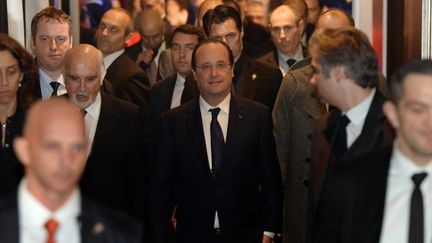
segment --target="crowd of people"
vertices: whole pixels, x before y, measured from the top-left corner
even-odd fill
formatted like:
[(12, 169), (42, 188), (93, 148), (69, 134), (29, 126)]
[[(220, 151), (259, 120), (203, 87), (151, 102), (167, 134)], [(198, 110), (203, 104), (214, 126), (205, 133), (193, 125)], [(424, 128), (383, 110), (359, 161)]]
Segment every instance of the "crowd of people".
[(8, 34), (0, 34), (0, 120), (1, 124), (0, 171), (0, 234), (4, 243), (50, 242), (94, 242), (131, 243), (176, 242), (206, 243), (255, 242), (312, 243), (395, 242), (424, 243), (432, 239), (432, 168), (432, 60), (418, 60), (405, 64), (389, 81), (379, 72), (378, 57), (366, 35), (357, 28), (350, 13), (342, 8), (327, 8), (319, 0), (287, 0), (282, 3), (257, 0), (205, 0), (193, 6), (177, 0), (161, 1), (140, 1), (139, 12), (120, 1), (111, 1), (112, 6), (104, 9), (102, 1), (82, 1), (82, 25), (89, 35), (82, 35), (80, 43), (72, 37), (72, 19), (61, 10), (49, 6), (36, 14), (31, 21), (31, 54)]

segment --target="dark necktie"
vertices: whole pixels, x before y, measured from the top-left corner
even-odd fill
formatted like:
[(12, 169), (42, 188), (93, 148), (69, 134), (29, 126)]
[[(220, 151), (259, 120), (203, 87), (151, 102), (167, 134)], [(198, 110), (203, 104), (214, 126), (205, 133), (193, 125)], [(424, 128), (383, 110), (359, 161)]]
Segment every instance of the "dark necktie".
[(45, 224), (45, 227), (47, 231), (47, 239), (46, 243), (55, 243), (55, 234), (57, 230), (58, 226), (58, 222), (57, 221), (53, 219), (49, 219)]
[(222, 130), (220, 125), (217, 119), (217, 117), (220, 111), (220, 108), (215, 108), (209, 110), (212, 114), (212, 118), (210, 126), (211, 141), (212, 163), (212, 173), (215, 173), (218, 169), (221, 163), (222, 159), (224, 143), (224, 139)]
[(53, 89), (53, 93), (52, 91), (51, 97), (57, 96), (58, 87), (60, 86), (60, 83), (56, 82), (57, 81), (53, 81), (51, 82), (50, 83), (50, 84)]
[(423, 200), (422, 193), (420, 189), (420, 185), (427, 175), (427, 173), (420, 173), (412, 176), (412, 180), (415, 186), (411, 198), (410, 214), (409, 231), (409, 239), (408, 243), (424, 243), (424, 219)]
[(187, 102), (188, 101), (192, 100), (194, 97), (195, 89), (196, 84), (192, 83), (196, 81), (192, 80), (191, 81), (189, 77), (186, 77), (184, 85), (184, 87), (183, 91), (181, 95), (181, 102), (179, 103), (183, 104)]
[(349, 118), (345, 115), (344, 115), (339, 118), (339, 119), (337, 127), (337, 132), (333, 146), (334, 148), (334, 152), (336, 159), (336, 160), (340, 160), (343, 157), (347, 150), (347, 137), (346, 128), (347, 126), (350, 122)]
[(296, 60), (291, 58), (286, 61), (286, 62), (288, 66), (289, 67), (290, 67), (296, 63)]

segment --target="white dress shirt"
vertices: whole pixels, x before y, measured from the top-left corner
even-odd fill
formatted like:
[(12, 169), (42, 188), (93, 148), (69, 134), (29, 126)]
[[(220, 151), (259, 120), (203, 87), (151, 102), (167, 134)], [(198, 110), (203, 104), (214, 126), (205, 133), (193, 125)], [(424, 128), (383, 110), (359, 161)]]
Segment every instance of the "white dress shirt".
[(79, 190), (76, 188), (70, 198), (66, 201), (64, 205), (53, 213), (37, 200), (30, 192), (27, 187), (27, 180), (23, 177), (18, 189), (18, 197), (19, 231), (19, 243), (45, 243), (48, 236), (47, 231), (44, 225), (50, 219), (55, 219), (59, 225), (55, 234), (55, 241), (58, 242), (77, 243), (81, 242), (80, 225), (78, 218), (81, 211), (81, 198)]
[(176, 75), (176, 79), (175, 83), (172, 97), (171, 101), (171, 105), (170, 107), (171, 109), (176, 107), (180, 105), (181, 103), (181, 98), (184, 88), (185, 80), (178, 72)]
[(84, 118), (86, 127), (86, 136), (88, 140), (90, 148), (89, 151), (89, 155), (90, 153), (94, 138), (97, 127), (98, 121), (100, 115), (101, 105), (101, 96), (99, 92), (94, 102), (84, 110), (87, 112)]
[(347, 111), (345, 114), (349, 119), (350, 121), (346, 128), (347, 140), (347, 147), (349, 148), (360, 135), (362, 131), (365, 121), (367, 115), (374, 97), (376, 91), (374, 87), (368, 97), (356, 106)]
[(393, 146), (393, 153), (390, 162), (389, 172), (387, 182), (387, 188), (382, 228), (380, 239), (380, 243), (408, 242), (410, 210), (411, 196), (415, 186), (411, 178), (414, 174), (425, 172), (428, 174), (421, 184), (420, 188), (423, 196), (424, 212), (424, 242), (432, 243), (432, 160), (428, 165), (421, 167), (414, 163), (401, 152), (398, 148), (397, 139)]
[(290, 68), (287, 63), (288, 60), (291, 59), (295, 59), (296, 61), (297, 62), (303, 59), (304, 59), (302, 47), (300, 44), (294, 56), (290, 57), (284, 54), (279, 51), (277, 51), (278, 56), (278, 60), (279, 68), (283, 75), (284, 77), (287, 72), (288, 72)]
[(43, 70), (39, 68), (40, 89), (41, 91), (42, 99), (45, 100), (50, 98), (53, 91), (54, 91), (52, 86), (49, 84), (53, 81), (57, 81), (60, 85), (58, 86), (57, 95), (59, 96), (63, 94), (67, 93), (64, 83), (63, 77), (62, 73), (57, 80), (54, 80), (47, 75)]

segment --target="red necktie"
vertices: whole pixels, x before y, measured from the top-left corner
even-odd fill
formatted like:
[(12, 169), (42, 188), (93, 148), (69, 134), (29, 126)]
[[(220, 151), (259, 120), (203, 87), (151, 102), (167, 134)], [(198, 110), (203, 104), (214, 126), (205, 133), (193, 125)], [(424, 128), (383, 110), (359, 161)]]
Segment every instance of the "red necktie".
[(55, 243), (55, 234), (58, 227), (58, 223), (57, 221), (53, 219), (49, 219), (45, 224), (45, 227), (47, 230), (48, 235), (46, 243)]

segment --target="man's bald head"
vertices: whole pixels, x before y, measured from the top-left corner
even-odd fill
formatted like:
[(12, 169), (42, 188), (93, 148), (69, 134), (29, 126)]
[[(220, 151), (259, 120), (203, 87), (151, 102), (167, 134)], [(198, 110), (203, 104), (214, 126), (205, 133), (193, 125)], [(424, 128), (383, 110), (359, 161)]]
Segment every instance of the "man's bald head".
[(144, 46), (148, 49), (154, 49), (160, 46), (160, 44), (164, 41), (165, 29), (165, 25), (163, 20), (159, 12), (155, 10), (151, 9), (144, 9), (139, 15), (137, 19), (136, 25), (136, 29), (140, 32)]
[(322, 13), (319, 17), (316, 24), (316, 29), (329, 29), (327, 28), (334, 29), (348, 27), (354, 27), (354, 21), (351, 15), (342, 9), (334, 8), (332, 8)]
[(308, 10), (306, 3), (305, 4), (304, 0), (285, 0), (283, 5), (287, 5), (291, 7), (296, 13), (298, 15), (303, 19), (305, 23), (307, 22)]
[(76, 107), (65, 99), (59, 98), (56, 98), (43, 101), (40, 101), (33, 105), (29, 111), (25, 122), (23, 136), (15, 139), (14, 143), (14, 147), (19, 159), (25, 167), (25, 173), (27, 180), (27, 187), (34, 197), (48, 208), (54, 211), (63, 205), (64, 202), (69, 198), (77, 184), (85, 164), (86, 156), (88, 150), (85, 132), (85, 126), (83, 117)]
[(65, 85), (70, 99), (75, 105), (81, 109), (85, 109), (95, 102), (101, 86), (105, 70), (103, 66), (103, 59), (102, 54), (99, 50), (92, 46), (87, 44), (81, 44), (70, 49), (65, 55), (64, 78)]
[(201, 29), (203, 30), (203, 17), (208, 10), (213, 9), (218, 6), (221, 5), (223, 5), (223, 1), (221, 0), (205, 0), (199, 7), (196, 21), (196, 25)]

